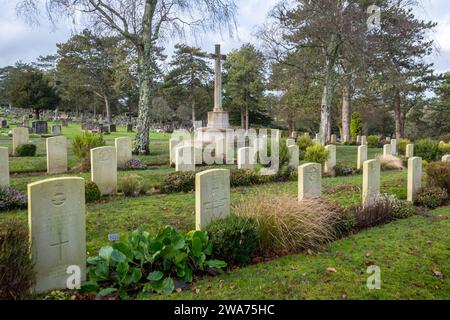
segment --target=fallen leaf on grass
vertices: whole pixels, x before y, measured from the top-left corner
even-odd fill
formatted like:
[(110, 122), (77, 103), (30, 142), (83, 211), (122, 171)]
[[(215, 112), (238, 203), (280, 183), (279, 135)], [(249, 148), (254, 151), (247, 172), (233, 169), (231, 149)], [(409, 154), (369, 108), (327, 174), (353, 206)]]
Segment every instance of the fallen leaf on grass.
[(434, 275), (438, 278), (441, 279), (443, 279), (443, 275), (444, 277), (443, 273), (437, 270), (433, 270)]
[(327, 272), (331, 273), (335, 273), (338, 271), (336, 269), (332, 267), (328, 267), (326, 270)]

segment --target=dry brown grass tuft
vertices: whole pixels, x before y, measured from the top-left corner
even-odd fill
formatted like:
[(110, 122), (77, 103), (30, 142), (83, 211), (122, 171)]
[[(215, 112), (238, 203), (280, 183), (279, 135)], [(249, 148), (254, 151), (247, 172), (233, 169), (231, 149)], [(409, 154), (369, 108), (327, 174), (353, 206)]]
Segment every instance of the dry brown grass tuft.
[(382, 155), (377, 157), (380, 162), (381, 168), (381, 170), (402, 170), (404, 167), (401, 159), (393, 155)]
[(297, 252), (303, 249), (314, 249), (322, 244), (336, 239), (336, 235), (335, 226), (342, 217), (342, 210), (334, 202), (322, 199), (311, 199), (298, 202), (297, 199), (281, 195), (257, 194), (257, 195), (239, 204), (235, 209), (236, 215), (253, 218), (257, 222), (260, 233), (260, 248), (263, 255), (279, 254)]

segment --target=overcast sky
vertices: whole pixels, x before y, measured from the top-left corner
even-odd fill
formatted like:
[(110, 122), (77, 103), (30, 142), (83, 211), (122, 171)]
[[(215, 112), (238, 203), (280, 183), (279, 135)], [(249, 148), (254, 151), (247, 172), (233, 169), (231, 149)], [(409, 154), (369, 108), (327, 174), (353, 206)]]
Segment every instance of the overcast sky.
[[(41, 55), (53, 54), (56, 50), (55, 44), (64, 42), (70, 37), (72, 30), (69, 24), (63, 21), (54, 28), (46, 19), (42, 17), (40, 25), (31, 27), (15, 15), (15, 1), (7, 0), (0, 0), (0, 67), (12, 65), (17, 61), (31, 62)], [(247, 42), (256, 42), (254, 35), (255, 29), (263, 23), (269, 10), (273, 7), (277, 0), (236, 0), (239, 6), (238, 15), (238, 30), (233, 39), (226, 34), (209, 33), (202, 37), (199, 43), (193, 41), (188, 44), (200, 46), (205, 50), (212, 51), (215, 43), (221, 43), (225, 53)], [(431, 60), (435, 65), (438, 72), (450, 71), (450, 0), (423, 0), (422, 8), (417, 10), (417, 14), (426, 19), (438, 22), (438, 26), (433, 36), (440, 50), (439, 54), (432, 56)]]

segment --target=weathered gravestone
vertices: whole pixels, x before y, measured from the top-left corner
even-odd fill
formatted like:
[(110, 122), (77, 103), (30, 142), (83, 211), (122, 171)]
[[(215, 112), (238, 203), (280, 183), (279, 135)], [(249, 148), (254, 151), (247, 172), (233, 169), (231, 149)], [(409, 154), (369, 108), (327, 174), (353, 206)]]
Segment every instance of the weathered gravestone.
[(303, 165), (298, 168), (298, 200), (300, 201), (307, 198), (317, 198), (321, 197), (321, 187), (322, 169), (321, 164), (315, 163), (309, 163)]
[(380, 161), (376, 159), (372, 160), (364, 161), (363, 170), (363, 181), (362, 200), (363, 204), (368, 205), (376, 201), (380, 194)]
[(367, 161), (368, 154), (368, 150), (367, 145), (362, 145), (358, 147), (357, 164), (357, 168), (358, 170), (362, 169), (364, 162)]
[(115, 146), (116, 150), (117, 164), (118, 168), (124, 168), (129, 161), (132, 160), (132, 138), (121, 137), (115, 139)]
[(175, 164), (175, 150), (179, 145), (181, 141), (177, 138), (171, 138), (169, 141), (169, 145), (170, 161), (170, 165)]
[(418, 190), (421, 188), (422, 174), (422, 158), (418, 157), (411, 157), (408, 161), (408, 170), (407, 193), (407, 201), (413, 202)]
[(385, 156), (392, 155), (391, 146), (390, 144), (385, 144), (383, 147), (383, 155)]
[(108, 131), (111, 132), (117, 132), (117, 128), (116, 124), (110, 124), (106, 127), (108, 127)]
[(450, 162), (450, 155), (446, 155), (442, 157), (442, 162)]
[(66, 289), (70, 275), (66, 272), (69, 266), (77, 266), (81, 272), (81, 281), (86, 280), (86, 236), (85, 213), (85, 183), (83, 178), (67, 177), (44, 180), (28, 185), (28, 216), (31, 246), (31, 255), (34, 265), (34, 269), (36, 276), (36, 281), (34, 289), (36, 293), (41, 293), (56, 289)]
[(9, 186), (10, 181), (9, 168), (9, 149), (6, 147), (0, 147), (0, 188)]
[(224, 218), (228, 216), (230, 212), (230, 171), (225, 169), (213, 169), (196, 174), (195, 189), (196, 217), (196, 230), (204, 230), (213, 220)]
[(337, 143), (337, 139), (335, 134), (332, 134), (330, 138), (330, 142), (331, 144), (335, 144)]
[(175, 149), (175, 168), (177, 172), (180, 171), (195, 171), (195, 149), (193, 146), (187, 145), (189, 146), (180, 146)]
[(48, 134), (48, 125), (47, 121), (33, 121), (32, 124), (32, 132), (36, 134)]
[(289, 166), (292, 168), (298, 168), (299, 164), (299, 146), (295, 145), (290, 145), (292, 146), (288, 146), (289, 160)]
[(97, 148), (91, 149), (91, 180), (96, 183), (102, 195), (112, 195), (117, 193), (117, 166), (116, 151), (115, 147), (101, 147)]
[(256, 165), (256, 149), (252, 147), (246, 147), (238, 149), (238, 153), (237, 158), (238, 169), (243, 170), (253, 170), (255, 165)]
[(327, 161), (325, 162), (324, 171), (325, 173), (329, 174), (334, 175), (336, 163), (336, 146), (334, 145), (330, 145), (326, 146), (326, 148), (329, 152), (329, 156)]
[(13, 132), (13, 154), (16, 155), (16, 149), (21, 145), (28, 144), (29, 142), (29, 129), (24, 127), (17, 127), (12, 130)]
[(359, 135), (357, 135), (357, 140), (356, 141), (359, 146), (361, 143), (361, 136)]
[(361, 136), (361, 145), (367, 145), (367, 136)]
[(287, 147), (296, 145), (296, 143), (294, 139), (287, 139), (286, 142)]
[(58, 137), (51, 137), (46, 140), (47, 160), (47, 174), (56, 174), (60, 173), (67, 172), (68, 165), (67, 154), (67, 139), (63, 135)]
[(405, 156), (406, 158), (410, 158), (414, 156), (414, 144), (407, 144), (406, 147)]
[(62, 131), (62, 129), (61, 125), (53, 125), (52, 128), (52, 135), (61, 135)]
[(396, 139), (392, 139), (391, 142), (391, 154), (393, 155), (397, 155), (397, 141)]

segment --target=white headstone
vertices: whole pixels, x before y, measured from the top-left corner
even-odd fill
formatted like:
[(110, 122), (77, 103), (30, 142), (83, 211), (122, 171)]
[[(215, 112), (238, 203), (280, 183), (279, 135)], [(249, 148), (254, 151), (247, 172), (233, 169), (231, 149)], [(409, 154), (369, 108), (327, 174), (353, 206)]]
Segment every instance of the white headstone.
[(368, 154), (368, 150), (367, 145), (362, 145), (358, 147), (357, 165), (357, 169), (359, 170), (363, 168), (363, 165), (366, 160), (367, 162)]
[(194, 147), (189, 145), (186, 146), (182, 145), (184, 146), (180, 146), (175, 149), (175, 161), (176, 171), (195, 171), (195, 149)]
[(361, 136), (361, 145), (367, 145), (367, 136)]
[(373, 160), (369, 160), (364, 162), (363, 167), (363, 183), (362, 200), (363, 204), (368, 204), (372, 203), (377, 200), (380, 194), (380, 162), (377, 158)]
[(407, 200), (411, 202), (413, 202), (418, 190), (421, 188), (422, 174), (422, 158), (418, 157), (411, 157), (408, 161), (408, 172), (407, 195)]
[(116, 151), (115, 147), (110, 147), (102, 147), (91, 149), (91, 180), (96, 183), (102, 195), (113, 195), (117, 193), (117, 166)]
[(410, 158), (414, 156), (414, 144), (407, 144), (406, 148), (405, 155), (406, 158)]
[(356, 141), (359, 146), (361, 143), (361, 136), (359, 135), (357, 135), (357, 141)]
[(287, 147), (296, 145), (296, 143), (294, 139), (287, 139), (286, 142)]
[(27, 128), (21, 127), (17, 127), (12, 130), (13, 134), (13, 155), (17, 154), (16, 153), (16, 149), (21, 145), (28, 144), (29, 142), (29, 129)]
[(10, 182), (9, 165), (9, 149), (6, 147), (0, 147), (0, 188), (9, 186)]
[(57, 174), (67, 172), (68, 165), (67, 154), (67, 138), (63, 136), (56, 137), (47, 138), (46, 142), (47, 158), (47, 174)]
[(450, 162), (450, 155), (446, 155), (442, 157), (442, 162)]
[(196, 174), (195, 191), (196, 215), (196, 230), (204, 230), (213, 220), (224, 218), (228, 216), (230, 212), (230, 171), (223, 169), (212, 169)]
[(383, 155), (386, 156), (391, 155), (392, 153), (391, 149), (391, 145), (389, 144), (385, 144), (383, 148)]
[(334, 145), (329, 145), (325, 147), (329, 152), (329, 156), (327, 161), (325, 162), (324, 171), (324, 172), (329, 174), (333, 174), (335, 166), (336, 166), (336, 146)]
[(238, 165), (238, 169), (243, 170), (253, 170), (256, 163), (256, 149), (251, 147), (244, 147), (246, 148), (242, 148), (238, 149), (238, 154), (237, 159)]
[(397, 141), (396, 139), (392, 139), (391, 142), (391, 154), (393, 155), (397, 155)]
[(30, 233), (32, 259), (34, 263), (34, 269), (36, 276), (35, 293), (41, 293), (56, 289), (66, 289), (69, 276), (66, 269), (70, 266), (78, 266), (81, 273), (81, 281), (86, 280), (86, 235), (85, 212), (85, 184), (84, 179), (75, 177), (66, 177), (45, 180), (34, 183), (28, 185), (28, 217)]
[(299, 146), (295, 145), (293, 145), (288, 147), (289, 159), (289, 166), (292, 168), (298, 168), (299, 164)]
[(132, 160), (132, 139), (130, 138), (125, 137), (115, 138), (115, 146), (116, 150), (117, 164), (118, 168), (124, 168), (128, 162)]
[(298, 167), (298, 200), (300, 201), (307, 198), (317, 198), (321, 197), (321, 187), (322, 171), (321, 164), (315, 163), (308, 163)]
[(171, 138), (169, 141), (170, 160), (170, 165), (175, 164), (175, 150), (181, 142), (180, 139), (176, 138)]
[(335, 134), (332, 134), (330, 139), (330, 143), (332, 144), (336, 144), (337, 143), (337, 139)]

